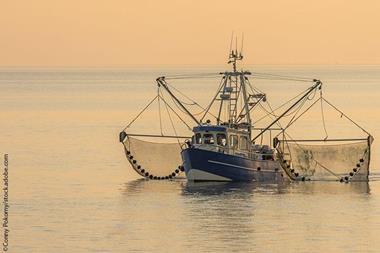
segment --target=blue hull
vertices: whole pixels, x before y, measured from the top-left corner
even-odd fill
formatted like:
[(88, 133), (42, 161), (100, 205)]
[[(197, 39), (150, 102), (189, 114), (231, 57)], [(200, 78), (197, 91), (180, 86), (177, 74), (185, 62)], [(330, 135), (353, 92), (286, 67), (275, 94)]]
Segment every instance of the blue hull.
[(241, 157), (202, 149), (192, 148), (187, 148), (181, 152), (183, 162), (186, 174), (189, 181), (256, 181), (261, 182), (268, 181), (277, 182), (284, 181), (282, 170), (280, 165), (277, 161), (265, 160), (254, 160)]

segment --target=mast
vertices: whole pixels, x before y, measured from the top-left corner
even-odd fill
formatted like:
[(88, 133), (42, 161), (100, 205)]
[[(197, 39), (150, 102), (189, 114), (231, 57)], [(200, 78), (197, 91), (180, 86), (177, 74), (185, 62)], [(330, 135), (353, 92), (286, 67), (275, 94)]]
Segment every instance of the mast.
[(237, 72), (237, 67), (236, 69), (237, 61), (241, 61), (243, 59), (243, 55), (242, 54), (238, 52), (237, 45), (237, 37), (236, 39), (236, 45), (235, 50), (231, 50), (230, 54), (229, 55), (229, 59), (228, 64), (232, 63), (233, 71), (233, 72), (228, 74), (230, 96), (229, 100), (228, 121), (231, 128), (236, 122), (237, 112), (237, 110), (238, 102), (241, 89), (241, 82), (239, 86), (239, 79), (240, 73)]
[[(237, 38), (235, 50), (231, 50), (229, 55), (229, 59), (228, 64), (232, 64), (233, 72), (225, 72), (224, 74), (227, 81), (226, 85), (223, 92), (227, 89), (230, 93), (230, 96), (228, 100), (228, 111), (229, 113), (228, 118), (228, 122), (230, 127), (236, 127), (237, 123), (243, 118), (245, 118), (246, 122), (249, 126), (251, 125), (251, 120), (249, 110), (249, 99), (250, 97), (247, 93), (246, 85), (245, 80), (245, 75), (249, 75), (251, 73), (244, 71), (237, 71), (237, 61), (243, 60), (242, 50), (239, 52), (237, 48)], [(239, 99), (243, 101), (243, 105), (241, 110), (245, 112), (244, 114), (238, 114), (238, 105)], [(248, 129), (249, 133), (250, 133), (250, 126)]]
[[(250, 125), (251, 127), (250, 108), (250, 100), (252, 96), (248, 94), (246, 86), (246, 75), (250, 75), (251, 73), (247, 71), (237, 71), (237, 62), (243, 60), (243, 56), (241, 52), (239, 52), (236, 45), (235, 49), (232, 49), (232, 45), (233, 39), (231, 39), (231, 46), (228, 58), (228, 64), (232, 64), (232, 71), (228, 71), (219, 73), (223, 75), (221, 82), (221, 86), (218, 89), (217, 93), (211, 102), (202, 119), (203, 119), (215, 101), (220, 101), (217, 116), (217, 125), (227, 125), (231, 128), (238, 128), (238, 125), (244, 123), (249, 126), (247, 130), (251, 133)], [(225, 115), (222, 120), (222, 113), (225, 108)], [(243, 105), (239, 107), (239, 102), (243, 101)], [(245, 122), (241, 122), (244, 118)]]
[[(223, 107), (223, 100), (222, 98), (219, 106), (217, 121), (217, 125), (221, 124), (220, 123), (221, 114)], [(223, 77), (224, 80), (222, 81), (223, 83), (222, 87), (223, 89), (222, 95), (225, 95), (226, 90), (225, 88), (227, 84), (228, 80), (227, 76), (225, 74)], [(217, 99), (217, 95), (218, 95), (220, 91), (218, 91), (218, 92), (214, 98), (212, 102), (212, 103)]]
[(240, 79), (242, 91), (244, 101), (244, 105), (245, 115), (247, 122), (248, 126), (249, 138), (251, 138), (251, 121), (249, 105), (249, 98), (247, 95), (245, 83), (245, 77), (243, 73), (240, 75)]

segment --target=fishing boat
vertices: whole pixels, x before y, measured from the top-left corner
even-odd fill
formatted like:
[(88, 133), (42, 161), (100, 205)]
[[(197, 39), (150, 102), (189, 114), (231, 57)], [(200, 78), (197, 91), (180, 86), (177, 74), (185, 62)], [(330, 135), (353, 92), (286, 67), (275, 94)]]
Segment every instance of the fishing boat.
[[(169, 84), (170, 77), (164, 76), (156, 78), (159, 92), (119, 135), (120, 141), (123, 145), (128, 160), (135, 171), (145, 178), (155, 180), (174, 179), (184, 172), (188, 181), (234, 181), (267, 182), (300, 181), (327, 180), (345, 182), (368, 180), (370, 159), (370, 148), (373, 141), (372, 135), (322, 96), (322, 81), (316, 79), (302, 78), (252, 72), (238, 69), (238, 62), (243, 60), (243, 54), (235, 48), (229, 52), (228, 63), (232, 66), (232, 70), (219, 73), (221, 82), (207, 107), (203, 107)], [(296, 121), (310, 110), (318, 101), (337, 111), (340, 117), (347, 120), (362, 131), (363, 135), (359, 137), (339, 138), (326, 137), (319, 139), (311, 139), (295, 140), (288, 135), (287, 131)], [(270, 123), (262, 127), (257, 127), (253, 124), (252, 112), (267, 102), (267, 94), (252, 86), (249, 77), (258, 78), (271, 78), (281, 80), (292, 80), (310, 83), (310, 87), (280, 106), (282, 110), (279, 114), (277, 108), (266, 113), (273, 118)], [(152, 105), (154, 101), (166, 108), (175, 133), (175, 129), (170, 112), (176, 116), (190, 128), (192, 123), (191, 136), (169, 135), (161, 134), (142, 134), (130, 132), (128, 128)], [(180, 97), (181, 94), (203, 109), (203, 113), (195, 115), (189, 108), (189, 103), (185, 103)], [(140, 138), (174, 138), (178, 143), (147, 141)], [(294, 114), (284, 127), (279, 121), (288, 116)], [(170, 105), (163, 92), (170, 98), (176, 106)], [(269, 134), (268, 142), (263, 142), (263, 136)], [(214, 121), (205, 118), (210, 114), (214, 116)], [(184, 115), (192, 122), (187, 124), (182, 115)], [(310, 101), (311, 105), (305, 108), (305, 104)], [(318, 91), (320, 96), (314, 99)], [(217, 109), (211, 113), (212, 108)], [(179, 111), (174, 110), (175, 106)]]

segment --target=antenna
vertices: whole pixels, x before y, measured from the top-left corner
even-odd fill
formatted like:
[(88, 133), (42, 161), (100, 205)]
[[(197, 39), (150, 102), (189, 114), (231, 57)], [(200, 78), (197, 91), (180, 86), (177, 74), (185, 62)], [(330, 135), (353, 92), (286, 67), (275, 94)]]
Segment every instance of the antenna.
[(238, 54), (237, 45), (238, 43), (237, 42), (238, 38), (236, 35), (235, 40), (235, 51), (236, 57)]
[(230, 44), (229, 53), (230, 57), (231, 57), (231, 53), (233, 40), (234, 32), (232, 31)]
[[(235, 36), (235, 38), (234, 37), (234, 32), (232, 32), (230, 44), (230, 48), (228, 64), (232, 63), (234, 72), (236, 72), (236, 64), (237, 60), (242, 60), (243, 58), (242, 52), (243, 50), (243, 46), (244, 34), (242, 33), (241, 49), (239, 53), (238, 48), (238, 36)], [(233, 40), (235, 39), (235, 44), (235, 49), (231, 49), (234, 47), (232, 45), (234, 41)]]
[(242, 58), (243, 58), (243, 49), (244, 37), (244, 33), (242, 33), (241, 48), (239, 56)]

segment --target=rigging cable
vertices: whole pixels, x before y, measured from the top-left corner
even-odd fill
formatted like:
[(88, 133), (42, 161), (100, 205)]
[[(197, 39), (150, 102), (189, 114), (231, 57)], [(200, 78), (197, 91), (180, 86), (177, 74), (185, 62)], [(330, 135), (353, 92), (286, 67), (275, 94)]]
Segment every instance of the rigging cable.
[(256, 76), (256, 78), (258, 77), (262, 79), (275, 80), (287, 80), (305, 82), (314, 82), (314, 79), (307, 77), (292, 76), (282, 75), (269, 73), (251, 72), (252, 76)]
[(320, 100), (321, 110), (321, 114), (323, 125), (324, 131), (326, 136), (325, 136), (324, 140), (326, 140), (328, 138), (328, 134), (326, 126), (324, 113), (323, 102), (322, 97), (323, 99), (322, 88), (320, 91)]
[[(264, 94), (266, 93), (263, 93), (260, 89), (256, 88), (253, 87), (255, 86), (252, 86), (248, 78), (246, 79), (248, 82), (249, 86), (251, 89), (252, 93), (255, 93), (254, 90), (258, 93)], [(269, 102), (267, 100), (266, 104), (267, 103), (269, 107), (272, 112), (272, 116), (273, 114), (276, 118), (279, 116), (275, 116), (274, 111), (271, 106)], [(284, 128), (282, 126), (280, 122), (281, 121), (277, 121), (276, 123), (279, 128), (282, 129)], [(264, 116), (267, 117), (269, 116), (272, 120), (273, 120), (271, 116), (271, 113), (268, 114)], [(258, 104), (266, 111), (264, 107), (262, 106), (260, 102), (262, 101), (259, 101)], [(257, 123), (259, 121), (257, 121), (253, 123), (253, 125)], [(278, 107), (276, 110), (279, 109)], [(293, 97), (292, 101), (294, 99)]]
[[(290, 127), (292, 125), (310, 109), (322, 98), (319, 98), (319, 99), (315, 101), (305, 110), (295, 119), (291, 122), (289, 122), (289, 124), (282, 130), (284, 131)], [(275, 136), (276, 137), (278, 136), (282, 133), (280, 133)]]
[[(173, 130), (175, 134), (175, 136), (178, 136), (178, 135), (173, 122), (168, 108), (167, 103), (165, 103), (165, 107), (169, 117)], [(176, 139), (178, 143), (178, 144), (180, 147), (181, 149), (181, 145), (178, 137)]]
[(158, 85), (157, 91), (158, 107), (159, 120), (160, 126), (160, 131), (161, 135), (163, 135), (162, 126), (161, 108), (160, 103), (160, 88)]
[[(267, 102), (267, 103), (269, 107), (272, 112), (273, 114), (274, 112), (269, 102)], [(282, 129), (283, 129), (282, 125), (280, 121), (276, 122), (279, 123), (277, 125)]]
[[(192, 104), (182, 101), (177, 98), (181, 103), (188, 105), (195, 105), (202, 109), (203, 110), (197, 113), (193, 113), (193, 115), (199, 115), (206, 111), (206, 108), (202, 106), (194, 100), (182, 92), (178, 89), (168, 83), (167, 84), (168, 86), (179, 93), (180, 94), (186, 98), (190, 101), (192, 102)], [(183, 112), (183, 110), (178, 106), (177, 102), (173, 99), (173, 100), (178, 108)], [(218, 118), (210, 112), (208, 113), (213, 116), (214, 118)]]
[(291, 124), (294, 122), (295, 121), (293, 121), (302, 108), (309, 98), (307, 96), (300, 104), (295, 112), (294, 116), (291, 119), (285, 128), (286, 128)]
[[(276, 122), (276, 123), (279, 128), (282, 129), (283, 129), (283, 128), (279, 120)], [(271, 116), (273, 115), (270, 114), (265, 115), (269, 117), (270, 117), (270, 118), (273, 122), (274, 120)], [(263, 132), (261, 129), (261, 142), (263, 137)], [(269, 101), (268, 103), (269, 107), (271, 108), (270, 104), (269, 106)]]
[(157, 95), (144, 107), (132, 121), (125, 127), (123, 131), (124, 131), (132, 125), (140, 116), (158, 97), (158, 95)]
[[(303, 106), (307, 100), (313, 100), (316, 94), (316, 89), (311, 97), (310, 95), (307, 97), (305, 99), (295, 110), (291, 111), (287, 114), (282, 117), (286, 117), (290, 116), (295, 113), (295, 114), (288, 124), (289, 125), (296, 116)], [(309, 88), (304, 91), (300, 93), (300, 94), (289, 100), (274, 110), (271, 107), (269, 102), (268, 101), (266, 102), (270, 108), (272, 112), (273, 113), (268, 112), (260, 102), (259, 103), (260, 107), (266, 112), (269, 114), (271, 114), (275, 117), (280, 117), (276, 115), (273, 112), (281, 108), (291, 101), (302, 95), (310, 89), (311, 88)], [(255, 122), (253, 123), (255, 124), (263, 119), (267, 117), (267, 115), (266, 115)], [(257, 90), (262, 93), (264, 93), (262, 91), (257, 88), (254, 90)], [(252, 91), (252, 87), (250, 83), (248, 82), (251, 88)]]
[[(279, 115), (277, 115), (273, 112), (276, 110), (273, 110), (268, 101), (264, 103), (269, 106), (271, 111), (268, 111), (261, 102), (258, 103), (261, 108), (268, 114), (272, 115), (274, 117), (279, 117)], [(284, 114), (283, 118), (284, 118), (288, 117), (292, 115), (297, 112), (297, 111), (302, 104), (289, 111), (285, 116)], [(260, 118), (261, 119), (253, 123), (255, 123), (255, 124), (261, 120), (262, 118)], [(264, 118), (268, 116), (266, 114), (265, 117), (262, 117)], [(305, 100), (303, 100), (302, 102), (303, 104)]]
[(174, 90), (183, 96), (187, 99), (193, 103), (187, 103), (183, 101), (180, 100), (181, 103), (188, 105), (196, 105), (200, 106), (196, 101), (192, 99), (188, 96), (186, 95), (178, 89), (171, 85), (167, 82), (166, 81), (167, 86)]
[(269, 77), (261, 76), (263, 77), (257, 76), (253, 76), (254, 79), (267, 80), (271, 80), (286, 81), (303, 82), (303, 83), (308, 82), (313, 82), (311, 81), (302, 80), (287, 78), (283, 78)]
[[(178, 109), (179, 110), (183, 113), (186, 114), (186, 113), (180, 106), (176, 100), (172, 97), (171, 98), (174, 104)], [(192, 113), (192, 115), (199, 115), (203, 113), (206, 109), (203, 109), (203, 110), (197, 113)], [(215, 118), (217, 117), (212, 114), (212, 113), (208, 113)], [(181, 101), (180, 101), (181, 103), (183, 102)]]
[[(289, 103), (301, 96), (309, 90), (309, 88), (308, 88), (289, 100), (284, 103), (273, 110), (272, 108), (273, 116), (278, 117), (278, 116), (273, 113), (276, 111), (277, 111)], [(259, 122), (267, 117), (268, 117), (268, 115), (264, 115), (264, 116), (260, 118), (252, 124), (255, 124)], [(267, 100), (267, 104), (269, 105), (269, 103)], [(285, 115), (288, 116), (289, 116), (289, 114)], [(291, 113), (293, 113), (292, 111)]]
[(336, 107), (328, 101), (323, 97), (322, 99), (329, 105), (333, 108), (340, 113), (341, 113), (341, 116), (343, 116), (351, 122), (356, 126), (359, 128), (369, 136), (373, 138), (372, 135), (359, 125), (355, 122), (349, 117)]
[(184, 124), (191, 132), (192, 130), (189, 125), (185, 122), (185, 120), (181, 118), (179, 114), (172, 108), (164, 98), (162, 92), (160, 92), (161, 96), (160, 94), (161, 99), (164, 103), (165, 105), (169, 107), (174, 114), (183, 122), (181, 123), (185, 123)]
[[(276, 119), (264, 130), (265, 131), (267, 130), (276, 123), (282, 128), (281, 125), (278, 124), (280, 119), (288, 112), (294, 107), (297, 105), (297, 107), (298, 107), (296, 115), (302, 107), (305, 102), (309, 99), (310, 93), (314, 91), (314, 89), (321, 83), (318, 81), (316, 81), (316, 84), (309, 88), (307, 93), (297, 100), (298, 101), (294, 104)], [(263, 134), (263, 130), (262, 132), (255, 137), (252, 141), (253, 141), (261, 135)], [(301, 105), (298, 105), (297, 104), (301, 102)], [(295, 117), (294, 115), (293, 119)]]
[(205, 117), (207, 114), (208, 113), (215, 117), (218, 121), (218, 118), (214, 115), (209, 112), (210, 109), (212, 105), (216, 99), (218, 95), (220, 90), (227, 81), (225, 77), (224, 75), (223, 78), (222, 77), (216, 93), (215, 95), (208, 106), (207, 105), (206, 110), (204, 114), (201, 118), (200, 121), (202, 121)]
[(165, 79), (167, 80), (184, 79), (204, 78), (211, 78), (219, 76), (219, 74), (215, 73), (205, 73), (201, 74), (192, 74), (194, 75), (187, 74), (189, 75), (184, 74), (180, 75), (166, 76)]

